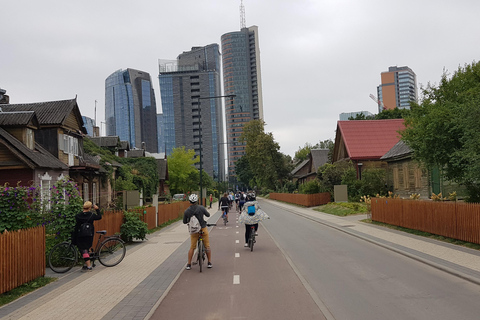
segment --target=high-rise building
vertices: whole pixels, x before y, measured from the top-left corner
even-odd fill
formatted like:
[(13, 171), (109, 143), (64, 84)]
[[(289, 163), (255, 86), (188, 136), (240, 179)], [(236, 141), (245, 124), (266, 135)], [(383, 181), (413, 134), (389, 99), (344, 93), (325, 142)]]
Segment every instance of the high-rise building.
[(88, 136), (93, 137), (99, 136), (97, 130), (98, 130), (94, 119), (84, 116), (82, 116), (82, 119)]
[(414, 102), (417, 101), (417, 91), (416, 76), (412, 69), (406, 66), (401, 67), (391, 66), (388, 71), (381, 73), (381, 83), (377, 88), (379, 111), (380, 113), (384, 109), (393, 109), (397, 108), (402, 109), (410, 109), (410, 102)]
[(252, 120), (259, 119), (263, 119), (263, 107), (259, 41), (258, 30), (258, 26), (252, 26), (247, 28), (243, 28), (239, 31), (227, 33), (221, 36), (224, 86), (225, 95), (236, 94), (235, 99), (226, 101), (225, 109), (226, 119), (228, 154), (228, 163), (229, 177), (235, 177), (235, 162), (245, 154), (245, 145), (238, 140), (242, 134), (244, 125)]
[(164, 126), (163, 113), (159, 113), (161, 114), (157, 114), (157, 126), (158, 146), (158, 152), (161, 153), (165, 153), (165, 146), (164, 131), (163, 133)]
[(159, 60), (160, 69), (159, 78), (162, 104), (164, 141), (166, 154), (170, 155), (174, 148), (185, 146), (185, 148), (195, 150), (196, 155), (200, 155), (200, 148), (202, 153), (202, 169), (215, 180), (223, 180), (225, 173), (225, 163), (223, 127), (222, 98), (207, 98), (221, 96), (220, 59), (219, 44), (212, 44), (202, 47), (193, 47), (190, 51), (184, 52), (178, 56), (176, 60)]
[(106, 130), (107, 136), (119, 136), (121, 140), (129, 141), (131, 148), (145, 148), (146, 151), (156, 153), (158, 148), (157, 135), (157, 120), (156, 103), (150, 75), (146, 72), (141, 71), (128, 68), (125, 70), (119, 70), (110, 75), (105, 82), (105, 108)]

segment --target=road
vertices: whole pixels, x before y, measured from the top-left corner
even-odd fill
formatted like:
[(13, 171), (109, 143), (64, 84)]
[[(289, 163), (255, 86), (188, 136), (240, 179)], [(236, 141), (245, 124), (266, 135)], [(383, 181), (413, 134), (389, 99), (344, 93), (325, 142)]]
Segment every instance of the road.
[[(360, 320), (365, 319), (403, 319), (479, 319), (480, 309), (478, 302), (480, 295), (480, 287), (476, 285), (371, 243), (349, 235), (296, 214), (294, 209), (285, 210), (269, 202), (260, 200), (260, 205), (272, 217), (260, 226), (258, 242), (253, 252), (243, 249), (243, 226), (227, 228), (217, 227), (211, 231), (214, 268), (200, 274), (196, 268), (183, 272), (175, 285), (156, 311), (152, 319), (348, 319)], [(240, 282), (234, 285), (235, 276), (239, 276)]]

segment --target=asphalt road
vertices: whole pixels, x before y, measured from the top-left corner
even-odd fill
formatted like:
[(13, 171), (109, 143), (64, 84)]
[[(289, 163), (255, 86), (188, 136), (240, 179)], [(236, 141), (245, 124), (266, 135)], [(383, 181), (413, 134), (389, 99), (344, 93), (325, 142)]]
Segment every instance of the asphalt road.
[(293, 262), (301, 275), (330, 312), (334, 319), (378, 320), (413, 319), (480, 319), (480, 287), (451, 275), (383, 248), (284, 210), (270, 203), (260, 201), (262, 207), (271, 217), (265, 227), (285, 253)]
[(235, 214), (230, 213), (230, 221), (226, 228), (220, 219), (217, 224), (210, 232), (213, 269), (206, 269), (200, 274), (198, 266), (193, 266), (192, 270), (185, 270), (150, 319), (206, 319), (210, 320), (241, 319), (325, 319), (317, 305), (278, 247), (261, 225), (259, 229), (259, 236), (252, 253), (249, 248), (244, 248), (244, 238), (245, 226), (236, 224), (233, 218)]

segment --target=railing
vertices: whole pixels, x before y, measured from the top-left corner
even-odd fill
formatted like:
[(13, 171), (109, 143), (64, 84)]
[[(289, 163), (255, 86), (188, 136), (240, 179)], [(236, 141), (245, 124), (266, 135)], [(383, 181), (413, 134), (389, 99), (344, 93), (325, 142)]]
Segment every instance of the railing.
[(0, 294), (6, 292), (23, 284), (45, 275), (45, 227), (40, 226), (35, 228), (13, 231), (10, 232), (6, 231), (0, 235)]
[(322, 205), (329, 203), (331, 199), (330, 193), (326, 192), (325, 193), (309, 194), (300, 194), (278, 193), (270, 193), (269, 198), (275, 200), (301, 205), (307, 207)]
[(464, 241), (480, 244), (480, 204), (452, 202), (440, 202), (416, 200), (409, 200), (382, 198), (373, 198), (371, 202), (372, 220), (398, 226), (430, 233)]

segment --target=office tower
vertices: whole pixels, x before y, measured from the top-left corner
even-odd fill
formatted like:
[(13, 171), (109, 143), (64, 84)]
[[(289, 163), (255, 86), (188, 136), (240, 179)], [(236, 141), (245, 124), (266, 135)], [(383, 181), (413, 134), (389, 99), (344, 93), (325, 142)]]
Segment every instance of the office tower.
[(156, 103), (150, 75), (146, 72), (141, 71), (128, 68), (125, 70), (119, 70), (111, 74), (105, 81), (105, 108), (106, 130), (107, 136), (119, 136), (120, 140), (129, 141), (131, 148), (145, 148), (146, 151), (156, 153), (158, 148), (157, 137), (157, 130)]
[(417, 102), (417, 94), (416, 75), (408, 66), (398, 67), (394, 66), (389, 68), (389, 70), (381, 73), (381, 84), (377, 88), (379, 111), (380, 112), (384, 109), (395, 109), (396, 107), (400, 109), (410, 109), (410, 102)]
[(96, 127), (95, 120), (91, 118), (84, 116), (82, 116), (83, 123), (86, 130), (88, 136), (93, 137), (98, 136), (98, 134), (96, 135), (95, 129)]
[(163, 133), (164, 126), (163, 113), (159, 113), (161, 114), (157, 114), (157, 127), (158, 147), (158, 153), (165, 153), (165, 146), (164, 131)]
[(200, 155), (200, 147), (202, 151), (202, 169), (215, 180), (223, 180), (225, 169), (225, 162), (223, 129), (222, 98), (206, 99), (210, 97), (216, 97), (221, 96), (220, 61), (219, 44), (211, 44), (203, 47), (193, 47), (190, 51), (184, 52), (178, 56), (176, 60), (159, 60), (160, 69), (159, 78), (162, 104), (164, 141), (166, 154), (170, 155), (173, 148), (183, 147), (195, 150), (196, 155)]
[(253, 27), (243, 28), (239, 31), (227, 33), (221, 36), (224, 85), (225, 95), (236, 94), (235, 99), (226, 101), (225, 107), (228, 151), (228, 163), (229, 177), (235, 177), (235, 162), (245, 154), (245, 145), (239, 142), (245, 124), (254, 119), (263, 119), (262, 85), (261, 80), (260, 56), (258, 30), (258, 26), (251, 26)]

